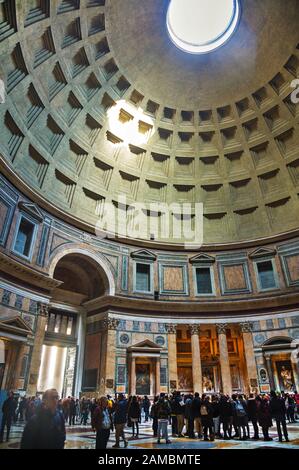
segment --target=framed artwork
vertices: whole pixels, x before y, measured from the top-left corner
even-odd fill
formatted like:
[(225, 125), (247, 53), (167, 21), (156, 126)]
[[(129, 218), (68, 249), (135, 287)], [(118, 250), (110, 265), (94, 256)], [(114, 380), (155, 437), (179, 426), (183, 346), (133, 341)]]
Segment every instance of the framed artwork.
[(268, 383), (268, 378), (267, 371), (263, 368), (262, 367), (259, 371), (259, 377), (260, 383)]
[(211, 354), (211, 346), (210, 341), (200, 341), (200, 351), (201, 355), (206, 356)]
[(276, 364), (277, 373), (278, 377), (279, 385), (281, 391), (289, 392), (293, 392), (295, 389), (294, 377), (293, 374), (292, 365), (290, 361), (277, 361)]
[(192, 367), (178, 367), (178, 389), (182, 391), (192, 391), (193, 389)]
[(136, 394), (139, 395), (150, 395), (150, 364), (136, 364)]
[(240, 376), (239, 369), (237, 365), (230, 365), (231, 376), (232, 388), (234, 390), (240, 390), (241, 388)]
[(215, 380), (214, 367), (212, 366), (208, 366), (210, 367), (203, 367), (202, 371), (202, 375), (203, 391), (205, 393), (210, 392), (214, 392), (215, 390)]

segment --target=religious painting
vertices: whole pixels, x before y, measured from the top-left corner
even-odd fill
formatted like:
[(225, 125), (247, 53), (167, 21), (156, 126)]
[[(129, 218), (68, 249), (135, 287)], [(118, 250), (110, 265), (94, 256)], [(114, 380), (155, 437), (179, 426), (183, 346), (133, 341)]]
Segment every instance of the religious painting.
[(178, 389), (182, 391), (192, 391), (193, 389), (192, 367), (178, 367)]
[(262, 383), (266, 383), (268, 382), (268, 378), (266, 370), (263, 368), (262, 367), (259, 371), (259, 376), (261, 384)]
[(292, 366), (290, 361), (277, 361), (276, 363), (276, 367), (278, 376), (279, 386), (281, 391), (290, 392), (294, 391), (295, 390), (295, 386), (293, 374)]
[(206, 356), (211, 354), (211, 346), (210, 341), (200, 341), (200, 349), (201, 355)]
[(148, 364), (136, 364), (136, 394), (139, 395), (150, 395), (150, 365)]
[(235, 390), (239, 390), (241, 389), (240, 376), (239, 369), (237, 365), (231, 365), (230, 368), (231, 373), (231, 377), (232, 389)]
[(214, 367), (212, 366), (208, 367), (203, 367), (202, 371), (202, 375), (203, 391), (205, 393), (210, 392), (214, 392), (215, 390), (215, 386)]

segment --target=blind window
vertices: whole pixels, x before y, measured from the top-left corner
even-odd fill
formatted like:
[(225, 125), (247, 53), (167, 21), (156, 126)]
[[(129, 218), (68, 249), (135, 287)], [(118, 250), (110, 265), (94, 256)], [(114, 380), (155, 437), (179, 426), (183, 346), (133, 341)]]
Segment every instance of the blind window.
[(197, 290), (198, 294), (211, 294), (213, 293), (211, 277), (211, 273), (209, 268), (197, 268), (196, 270), (196, 274)]

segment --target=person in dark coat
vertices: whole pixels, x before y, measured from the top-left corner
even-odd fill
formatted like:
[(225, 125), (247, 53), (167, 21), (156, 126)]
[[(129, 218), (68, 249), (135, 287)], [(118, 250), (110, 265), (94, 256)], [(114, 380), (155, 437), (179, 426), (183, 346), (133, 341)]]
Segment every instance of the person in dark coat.
[(198, 392), (195, 392), (194, 397), (192, 401), (192, 413), (194, 421), (194, 426), (195, 430), (194, 435), (194, 437), (197, 432), (197, 436), (200, 440), (202, 437), (202, 428), (200, 411), (201, 401), (200, 397)]
[(114, 415), (115, 433), (115, 438), (116, 442), (113, 448), (120, 448), (120, 438), (121, 436), (124, 442), (124, 447), (127, 447), (128, 444), (125, 435), (124, 429), (128, 419), (128, 402), (123, 394), (119, 394), (118, 399), (115, 405)]
[[(128, 417), (130, 420), (132, 424), (132, 437), (134, 437), (138, 438), (139, 432), (139, 421), (141, 414), (141, 409), (136, 396), (133, 396), (129, 406), (128, 409)], [(135, 426), (136, 428), (136, 434), (135, 431)]]
[(149, 416), (149, 412), (151, 403), (148, 397), (146, 396), (145, 395), (142, 402), (142, 406), (145, 416), (145, 422), (148, 422)]
[(69, 425), (75, 425), (76, 409), (76, 403), (74, 398), (73, 397), (70, 399), (69, 406)]
[[(210, 397), (204, 394), (202, 397), (202, 401), (200, 409), (201, 416), (201, 420), (203, 428), (204, 440), (207, 441), (214, 441), (215, 435), (214, 437), (213, 426), (213, 408), (210, 402)], [(208, 432), (209, 434), (209, 439), (208, 436)]]
[(178, 434), (178, 425), (176, 413), (176, 399), (175, 401), (176, 392), (174, 392), (173, 396), (172, 396), (170, 401), (171, 415), (172, 434), (173, 437), (176, 437)]
[(269, 401), (268, 397), (264, 395), (265, 396), (259, 397), (258, 396), (256, 400), (257, 408), (257, 416), (258, 422), (262, 430), (264, 438), (264, 441), (270, 441), (274, 440), (269, 436), (269, 428), (273, 426), (270, 410)]
[(159, 398), (160, 397), (156, 396), (152, 405), (150, 413), (150, 416), (153, 421), (152, 426), (153, 432), (153, 436), (156, 437), (157, 437), (158, 426), (157, 407), (158, 402)]
[[(253, 393), (250, 393), (249, 397), (247, 401), (248, 420), (252, 422), (254, 433), (253, 439), (258, 441), (259, 437), (259, 431), (257, 422), (258, 422), (257, 412), (258, 410), (258, 404), (256, 398), (255, 398)], [(250, 437), (250, 436), (251, 435), (247, 436)]]
[(4, 432), (6, 426), (6, 441), (9, 441), (9, 437), (10, 433), (11, 425), (14, 418), (16, 409), (17, 407), (17, 403), (15, 399), (14, 400), (14, 395), (12, 391), (8, 392), (8, 397), (4, 402), (2, 406), (2, 419), (0, 431), (0, 442), (3, 442)]
[(56, 389), (48, 389), (43, 396), (42, 405), (37, 410), (35, 415), (29, 420), (24, 429), (21, 441), (21, 449), (63, 449), (65, 444), (66, 434), (64, 417), (57, 408), (57, 404), (59, 399), (58, 393)]
[(279, 441), (282, 442), (282, 432), (281, 428), (282, 426), (284, 436), (286, 441), (288, 442), (289, 441), (288, 436), (288, 434), (286, 422), (286, 408), (284, 400), (280, 397), (278, 397), (275, 391), (271, 391), (270, 396), (271, 396), (270, 403), (270, 410), (272, 418), (274, 418), (276, 422), (278, 435), (279, 437)]
[(192, 409), (192, 403), (193, 399), (192, 395), (188, 395), (186, 398), (185, 403), (185, 416), (187, 429), (187, 433), (188, 437), (192, 439), (195, 437), (194, 434), (194, 419)]
[(91, 419), (92, 428), (96, 433), (96, 444), (95, 449), (106, 449), (112, 427), (111, 411), (108, 407), (108, 399), (105, 397), (101, 397), (99, 401), (99, 405), (97, 406), (92, 414), (92, 421)]
[(224, 435), (224, 440), (227, 440), (232, 438), (232, 428), (233, 410), (233, 406), (231, 402), (227, 396), (223, 395), (220, 398), (219, 404), (220, 422), (222, 423)]

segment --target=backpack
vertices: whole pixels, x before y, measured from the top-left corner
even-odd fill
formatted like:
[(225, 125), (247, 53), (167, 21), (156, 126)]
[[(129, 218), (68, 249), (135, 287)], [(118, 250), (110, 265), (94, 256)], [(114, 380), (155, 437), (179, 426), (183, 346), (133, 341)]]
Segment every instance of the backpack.
[(246, 414), (245, 410), (243, 406), (240, 402), (237, 402), (235, 407), (236, 411), (236, 415), (239, 417), (244, 417)]
[(200, 413), (202, 416), (206, 416), (208, 415), (208, 411), (206, 406), (205, 405), (201, 405), (200, 409)]

